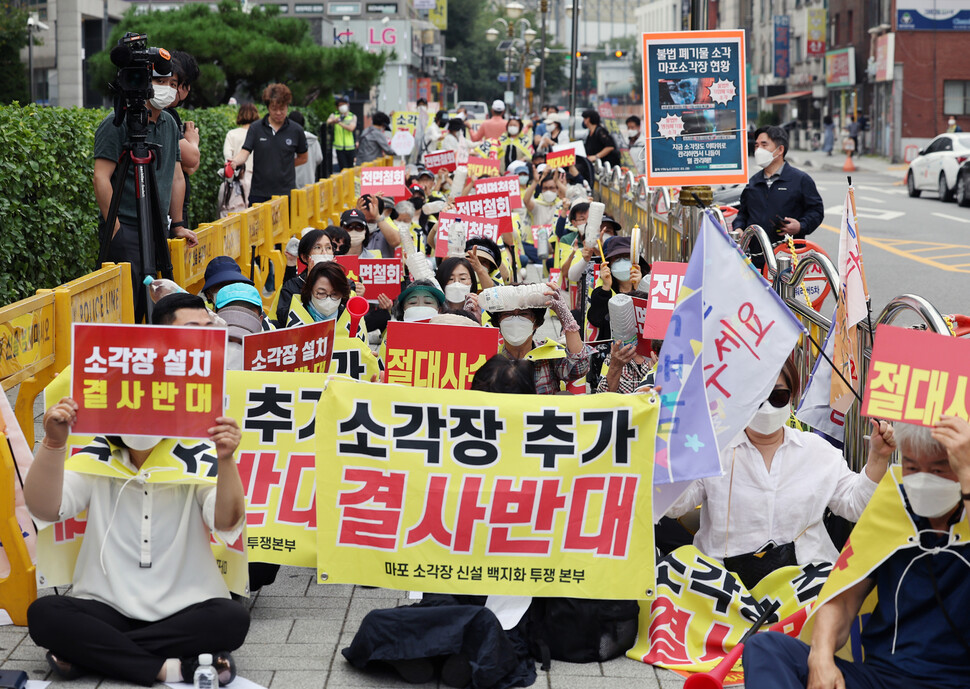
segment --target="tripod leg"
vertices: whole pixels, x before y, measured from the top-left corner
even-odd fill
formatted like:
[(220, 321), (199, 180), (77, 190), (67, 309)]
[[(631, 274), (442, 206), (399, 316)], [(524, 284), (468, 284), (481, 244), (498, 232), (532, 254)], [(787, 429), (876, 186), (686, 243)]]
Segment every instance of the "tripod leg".
[(126, 150), (119, 159), (112, 185), (112, 194), (107, 217), (99, 227), (99, 253), (95, 270), (100, 269), (102, 264), (109, 260), (109, 252), (115, 223), (118, 217), (118, 213), (130, 162), (130, 152)]

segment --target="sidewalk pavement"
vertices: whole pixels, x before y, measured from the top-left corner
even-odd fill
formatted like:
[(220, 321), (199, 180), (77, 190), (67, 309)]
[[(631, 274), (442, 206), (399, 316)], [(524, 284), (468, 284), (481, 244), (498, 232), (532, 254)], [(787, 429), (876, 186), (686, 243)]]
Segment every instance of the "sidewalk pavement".
[[(793, 165), (809, 173), (813, 171), (842, 172), (846, 157), (844, 153), (833, 151), (831, 157), (821, 151), (792, 150), (786, 157)], [(908, 165), (904, 163), (900, 164), (892, 164), (888, 158), (872, 155), (861, 155), (853, 158), (853, 162), (859, 173), (874, 173), (891, 177), (902, 185)]]

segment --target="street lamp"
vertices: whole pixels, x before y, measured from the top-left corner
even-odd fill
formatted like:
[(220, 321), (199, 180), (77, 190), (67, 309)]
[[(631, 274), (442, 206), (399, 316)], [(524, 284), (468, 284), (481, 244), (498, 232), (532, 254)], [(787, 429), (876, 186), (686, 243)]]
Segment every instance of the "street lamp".
[(49, 26), (39, 20), (36, 14), (33, 13), (28, 16), (27, 22), (28, 40), (28, 62), (29, 84), (29, 92), (30, 102), (33, 103), (35, 99), (35, 82), (33, 66), (33, 35), (35, 31), (44, 31), (49, 30)]
[(501, 33), (496, 27), (500, 26), (506, 33), (508, 40), (508, 45), (506, 49), (506, 83), (511, 86), (512, 62), (512, 52), (515, 42), (515, 29), (520, 25), (524, 27), (523, 34), (523, 56), (528, 52), (529, 46), (535, 38), (536, 34), (528, 20), (522, 17), (526, 7), (515, 0), (511, 0), (504, 8), (508, 19), (501, 17), (496, 18), (493, 26), (486, 30), (485, 35), (489, 42), (497, 41)]
[(571, 6), (567, 6), (566, 11), (571, 20), (571, 49), (570, 72), (570, 138), (575, 140), (576, 106), (576, 88), (578, 61), (577, 55), (578, 45), (578, 32), (579, 16), (581, 7), (578, 0), (572, 0)]
[(519, 19), (524, 14), (525, 8), (522, 4), (514, 0), (505, 6), (506, 14), (512, 21)]

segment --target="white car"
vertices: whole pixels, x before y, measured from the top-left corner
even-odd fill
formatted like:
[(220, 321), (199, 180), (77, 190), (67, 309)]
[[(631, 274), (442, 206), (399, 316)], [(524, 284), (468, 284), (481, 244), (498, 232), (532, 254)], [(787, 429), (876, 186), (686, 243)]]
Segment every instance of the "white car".
[(918, 198), (923, 191), (936, 191), (943, 202), (952, 201), (957, 181), (958, 171), (963, 162), (970, 159), (970, 133), (945, 133), (934, 138), (926, 148), (921, 150), (916, 158), (910, 163), (906, 178), (909, 196)]

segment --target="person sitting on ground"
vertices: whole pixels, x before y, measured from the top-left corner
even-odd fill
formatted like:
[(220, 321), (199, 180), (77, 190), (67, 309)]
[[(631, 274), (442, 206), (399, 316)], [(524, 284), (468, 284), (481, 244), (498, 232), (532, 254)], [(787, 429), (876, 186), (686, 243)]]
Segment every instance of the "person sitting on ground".
[[(471, 238), (466, 241), (466, 257), (472, 264), (481, 285), (483, 289), (496, 285), (503, 285), (511, 281), (511, 274), (506, 263), (503, 259), (505, 255), (501, 250), (498, 244), (489, 238), (483, 236)], [(481, 267), (480, 270), (472, 259), (473, 252), (476, 260)], [(485, 279), (486, 275), (491, 279), (492, 285), (487, 284)]]
[[(242, 274), (241, 268), (235, 260), (228, 256), (219, 256), (210, 260), (206, 267), (203, 286), (201, 293), (208, 303), (214, 307), (220, 290), (225, 287), (232, 284), (243, 284), (253, 286), (253, 282)], [(264, 315), (261, 322), (263, 331), (269, 331), (275, 329), (274, 324)]]
[[(352, 285), (344, 268), (335, 262), (321, 260), (309, 269), (299, 299), (293, 299), (287, 318), (286, 327), (290, 327), (330, 320), (336, 320), (335, 335), (340, 336), (349, 336), (350, 315), (346, 310), (347, 303), (352, 295)], [(366, 337), (366, 331), (360, 326), (355, 336)]]
[(724, 475), (695, 480), (665, 514), (677, 519), (701, 504), (700, 525), (693, 544), (706, 555), (724, 561), (726, 568), (737, 573), (749, 590), (769, 571), (787, 565), (835, 562), (838, 553), (823, 523), (825, 508), (850, 521), (857, 521), (886, 471), (896, 444), (892, 424), (873, 421), (867, 464), (861, 474), (852, 471), (839, 451), (817, 435), (785, 426), (791, 414), (791, 401), (799, 398), (799, 376), (791, 357), (785, 363), (773, 389), (744, 431), (720, 451)]
[(333, 249), (334, 255), (339, 256), (348, 254), (351, 246), (351, 239), (349, 233), (344, 228), (337, 226), (331, 225), (323, 230), (325, 235), (329, 238)]
[(324, 230), (312, 229), (305, 233), (299, 242), (297, 250), (298, 259), (306, 266), (304, 270), (284, 282), (281, 288), (276, 308), (276, 321), (279, 327), (285, 327), (287, 323), (287, 316), (290, 311), (294, 297), (301, 294), (306, 281), (307, 272), (317, 260), (331, 261), (335, 258), (333, 248), (330, 238)]
[[(443, 290), (446, 298), (446, 308), (454, 310), (462, 310), (471, 314), (474, 318), (481, 319), (482, 314), (478, 304), (477, 296), (480, 291), (478, 273), (480, 269), (483, 273), (485, 270), (481, 263), (476, 260), (479, 268), (474, 267), (472, 263), (466, 258), (452, 257), (444, 259), (436, 272), (436, 280)], [(477, 255), (477, 248), (471, 252)]]
[(261, 298), (258, 290), (252, 285), (237, 283), (221, 288), (215, 304), (216, 312), (226, 323), (229, 332), (226, 353), (226, 362), (225, 366), (227, 370), (245, 370), (245, 364), (243, 356), (243, 339), (248, 335), (262, 332), (261, 324), (264, 318)]
[(406, 322), (428, 321), (440, 313), (445, 306), (446, 299), (444, 294), (431, 280), (415, 280), (399, 296), (393, 307), (393, 315), (395, 320)]
[[(642, 382), (656, 365), (657, 359), (657, 352), (652, 352), (647, 356), (637, 353), (637, 344), (625, 344), (616, 340), (611, 343), (611, 350), (604, 360), (601, 375), (595, 391), (599, 393), (610, 392), (618, 392), (624, 394), (632, 393), (642, 386)], [(649, 300), (649, 293), (634, 290), (627, 293), (632, 297)]]
[[(349, 214), (355, 211), (361, 215), (366, 227), (367, 233), (363, 249), (368, 251), (373, 258), (394, 258), (395, 250), (401, 243), (399, 232), (397, 227), (388, 216), (393, 208), (393, 200), (386, 205), (382, 199), (366, 193), (358, 199), (355, 209), (348, 210), (341, 217), (341, 226), (350, 231), (350, 218)], [(353, 223), (360, 220), (354, 216)], [(352, 240), (356, 236), (351, 232)], [(352, 247), (351, 254), (356, 254)], [(349, 219), (345, 222), (345, 215)]]
[[(48, 649), (47, 659), (56, 677), (70, 680), (88, 671), (144, 686), (162, 682), (191, 681), (200, 653), (213, 653), (220, 685), (229, 684), (236, 672), (230, 652), (243, 645), (251, 620), (247, 608), (233, 601), (210, 548), (210, 532), (233, 544), (242, 534), (245, 515), (245, 498), (234, 455), (242, 436), (237, 422), (229, 417), (214, 418), (210, 433), (211, 452), (217, 457), (218, 477), (215, 485), (186, 482), (163, 483), (127, 480), (66, 469), (68, 439), (79, 407), (73, 399), (65, 397), (47, 411), (42, 422), (46, 433), (24, 482), (24, 498), (34, 519), (52, 524), (87, 511), (86, 529), (75, 568), (70, 595), (41, 596), (28, 607), (28, 632), (36, 645)], [(201, 297), (182, 292), (166, 296), (155, 305), (152, 322), (158, 325), (209, 326), (212, 320)], [(137, 476), (166, 438), (139, 436), (114, 436), (95, 440), (109, 448), (114, 459)], [(163, 445), (166, 454), (173, 449), (168, 443)]]
[(633, 263), (631, 259), (631, 240), (629, 236), (611, 238), (605, 244), (603, 250), (608, 265), (600, 267), (600, 279), (603, 284), (592, 292), (587, 313), (588, 322), (599, 329), (599, 339), (610, 339), (610, 329), (608, 303), (614, 294), (628, 294), (637, 289), (645, 272), (649, 272), (649, 265), (645, 266), (641, 262)]
[[(878, 513), (867, 512), (852, 534), (853, 543), (870, 518), (867, 547), (885, 558), (858, 561), (848, 544), (839, 561), (852, 583), (815, 609), (810, 645), (776, 632), (758, 633), (748, 641), (744, 650), (745, 686), (751, 689), (867, 689), (875, 687), (909, 689), (954, 689), (967, 687), (970, 670), (970, 579), (967, 571), (970, 553), (970, 426), (961, 418), (943, 416), (934, 428), (897, 423), (894, 434), (901, 454), (901, 466), (883, 481), (872, 507)], [(852, 650), (861, 644), (864, 662), (848, 662), (834, 655), (848, 641), (863, 603), (874, 588), (879, 598)]]

